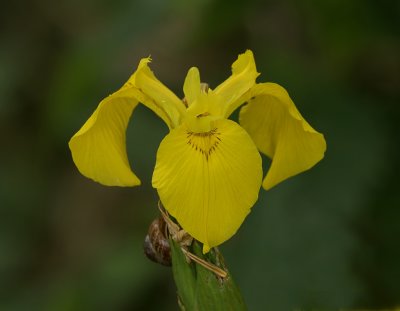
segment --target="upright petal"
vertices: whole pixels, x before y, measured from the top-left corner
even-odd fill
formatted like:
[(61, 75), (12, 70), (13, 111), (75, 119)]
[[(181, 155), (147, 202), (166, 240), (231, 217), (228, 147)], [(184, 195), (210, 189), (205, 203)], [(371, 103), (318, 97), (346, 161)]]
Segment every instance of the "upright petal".
[(323, 135), (314, 130), (303, 118), (293, 103), (285, 89), (278, 85), (273, 83), (258, 84), (247, 93), (248, 104), (241, 109), (240, 114), (240, 123), (247, 131), (253, 139), (259, 150), (272, 159), (271, 166), (263, 182), (263, 187), (268, 190), (278, 183), (292, 176), (309, 169), (323, 158), (326, 147), (326, 143)]
[(191, 68), (190, 68), (185, 79), (184, 85), (183, 88), (186, 102), (187, 102), (189, 106), (196, 100), (199, 95), (201, 91), (200, 80), (200, 76), (198, 68), (194, 67), (193, 67)]
[(223, 118), (214, 122), (215, 127), (208, 133), (195, 133), (190, 131), (185, 124), (171, 131), (162, 141), (157, 154), (156, 166), (153, 175), (153, 187), (157, 188), (161, 201), (171, 215), (175, 217), (183, 228), (195, 238), (204, 244), (203, 252), (207, 252), (210, 248), (220, 244), (230, 238), (238, 229), (257, 199), (262, 180), (262, 168), (260, 154), (248, 134), (235, 122)]
[(170, 129), (178, 126), (185, 111), (185, 107), (182, 101), (177, 96), (158, 80), (148, 66), (148, 62), (152, 61), (148, 58), (141, 60), (137, 70), (128, 82), (132, 84), (145, 94), (148, 98), (139, 99), (143, 104), (152, 110), (164, 120), (167, 120), (167, 124), (171, 123)]
[(107, 186), (135, 186), (140, 184), (140, 180), (136, 176), (131, 170), (126, 151), (126, 129), (131, 115), (138, 102), (139, 91), (133, 88), (127, 88), (116, 92), (103, 100), (95, 111), (78, 132), (70, 140), (69, 145), (74, 162), (81, 173), (85, 176)]
[(237, 107), (243, 103), (237, 103), (237, 100), (254, 85), (256, 79), (259, 74), (257, 72), (253, 54), (249, 49), (244, 53), (239, 55), (238, 59), (232, 64), (232, 75), (214, 90), (216, 94), (221, 96), (223, 100), (224, 109), (224, 117), (228, 117)]

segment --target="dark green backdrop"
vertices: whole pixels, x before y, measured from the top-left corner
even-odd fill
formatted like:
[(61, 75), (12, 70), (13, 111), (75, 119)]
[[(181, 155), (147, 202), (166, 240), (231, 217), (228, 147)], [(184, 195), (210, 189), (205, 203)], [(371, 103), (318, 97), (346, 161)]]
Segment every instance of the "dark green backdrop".
[(134, 112), (128, 131), (128, 147), (131, 164), (143, 183), (141, 187), (124, 189), (102, 187), (81, 176), (72, 163), (67, 143), (103, 98), (121, 86), (134, 70), (141, 57), (153, 56), (152, 68), (160, 79), (181, 97), (183, 78), (190, 66), (199, 66), (203, 80), (213, 87), (229, 76), (231, 63), (247, 48), (252, 49), (261, 75), (259, 81), (275, 81), (287, 89), (305, 118), (326, 137), (328, 148), (325, 159), (312, 170), (285, 182), (268, 192), (261, 190), (260, 199), (236, 236), (221, 247), (228, 264), (251, 310), (390, 308), (400, 305), (400, 198), (399, 194), (400, 42), (400, 7), (398, 1), (310, 1), (166, 0), (128, 1), (35, 0), (31, 1), (9, 1), (2, 4), (0, 18), (0, 310), (54, 310), (58, 311), (125, 310), (177, 310), (175, 289), (170, 270), (153, 264), (142, 255), (142, 242), (148, 225), (157, 214), (157, 194), (151, 187), (151, 176), (158, 144), (167, 132), (166, 126), (143, 106)]

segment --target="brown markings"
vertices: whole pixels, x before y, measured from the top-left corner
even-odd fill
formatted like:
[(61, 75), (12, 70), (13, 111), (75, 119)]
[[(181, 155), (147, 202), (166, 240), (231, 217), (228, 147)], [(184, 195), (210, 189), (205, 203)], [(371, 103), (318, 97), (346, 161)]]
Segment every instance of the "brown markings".
[(191, 146), (194, 150), (199, 152), (204, 155), (207, 161), (211, 155), (218, 147), (221, 141), (220, 133), (216, 127), (210, 131), (202, 133), (198, 133), (187, 131), (187, 140), (188, 138), (187, 144)]

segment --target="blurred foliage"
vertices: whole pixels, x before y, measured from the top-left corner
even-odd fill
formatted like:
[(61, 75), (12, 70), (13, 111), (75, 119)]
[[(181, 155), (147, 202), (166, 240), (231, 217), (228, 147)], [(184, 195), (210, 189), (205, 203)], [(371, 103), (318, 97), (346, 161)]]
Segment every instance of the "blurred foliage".
[(142, 179), (143, 186), (131, 189), (106, 188), (87, 180), (78, 173), (72, 162), (67, 145), (69, 139), (88, 117), (101, 99), (121, 86), (134, 70), (140, 58), (151, 55), (154, 60), (152, 67), (158, 77), (179, 95), (186, 72), (192, 66), (199, 66), (203, 80), (215, 86), (229, 75), (229, 67), (239, 54), (249, 47), (255, 54), (261, 81), (275, 81), (286, 88), (307, 120), (327, 137), (328, 147), (326, 158), (311, 171), (287, 181), (268, 192), (261, 190), (259, 201), (236, 236), (222, 247), (228, 265), (242, 291), (250, 310), (393, 308), (400, 305), (400, 212), (399, 177), (400, 29), (400, 5), (398, 1), (331, 1), (194, 0), (104, 1), (17, 1), (4, 2), (0, 14), (0, 130), (1, 140), (0, 165), (0, 310), (176, 310), (176, 291), (170, 270), (154, 264), (142, 256), (142, 243), (148, 225), (157, 214), (157, 194), (151, 187), (151, 177), (157, 146), (168, 129), (150, 111), (140, 106), (134, 113), (128, 132), (129, 157), (133, 168)]

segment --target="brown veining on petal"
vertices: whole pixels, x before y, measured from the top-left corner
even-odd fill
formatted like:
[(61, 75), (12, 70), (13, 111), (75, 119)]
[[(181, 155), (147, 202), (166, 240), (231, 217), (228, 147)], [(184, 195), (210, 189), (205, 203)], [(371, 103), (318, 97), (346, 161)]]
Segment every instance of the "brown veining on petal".
[(203, 155), (207, 161), (212, 154), (218, 147), (221, 141), (221, 134), (216, 127), (208, 132), (199, 133), (187, 131), (187, 144), (191, 146), (195, 151), (197, 151)]

